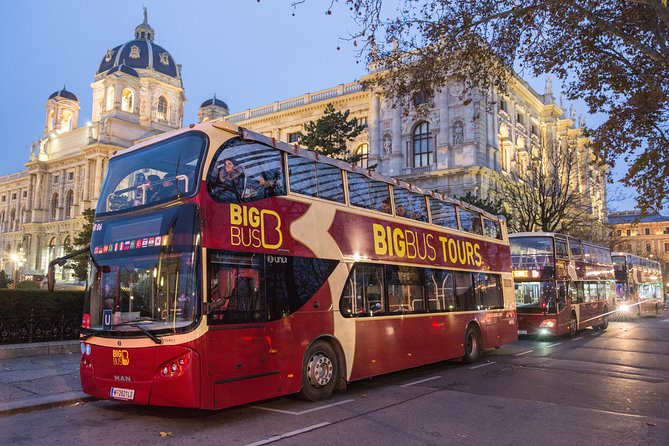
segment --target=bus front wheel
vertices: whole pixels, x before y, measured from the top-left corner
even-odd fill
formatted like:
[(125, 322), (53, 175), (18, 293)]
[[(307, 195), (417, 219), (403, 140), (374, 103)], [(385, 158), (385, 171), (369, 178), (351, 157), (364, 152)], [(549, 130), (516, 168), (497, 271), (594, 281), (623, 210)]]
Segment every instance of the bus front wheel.
[(470, 324), (467, 328), (465, 334), (465, 341), (464, 343), (465, 351), (462, 359), (464, 363), (469, 364), (478, 361), (481, 355), (481, 338), (479, 332), (475, 326)]
[(602, 317), (602, 322), (597, 327), (598, 329), (603, 330), (607, 329), (609, 324), (609, 320), (608, 309), (606, 306), (604, 309), (604, 313)]
[(320, 401), (326, 399), (333, 393), (337, 380), (337, 370), (338, 370), (336, 353), (333, 348), (329, 343), (322, 341), (317, 341), (309, 347), (305, 354), (302, 367), (302, 389), (299, 396), (308, 401)]

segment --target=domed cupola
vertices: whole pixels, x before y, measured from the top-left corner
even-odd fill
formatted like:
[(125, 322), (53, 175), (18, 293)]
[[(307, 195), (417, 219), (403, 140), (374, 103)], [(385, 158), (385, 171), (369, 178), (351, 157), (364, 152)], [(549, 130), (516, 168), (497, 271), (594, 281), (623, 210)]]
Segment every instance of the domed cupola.
[(45, 107), (46, 109), (46, 124), (43, 132), (44, 136), (66, 132), (77, 128), (78, 124), (78, 114), (80, 109), (78, 97), (67, 89), (64, 85), (63, 88), (51, 94), (47, 100)]
[(213, 98), (207, 100), (202, 103), (200, 107), (198, 112), (198, 116), (199, 122), (206, 122), (211, 121), (222, 118), (229, 115), (229, 109), (226, 103), (219, 99), (217, 99), (215, 93)]
[(148, 21), (147, 11), (144, 7), (144, 21), (135, 28), (135, 38), (123, 44), (107, 50), (98, 68), (93, 85), (93, 104), (92, 123), (103, 122), (111, 118), (119, 119), (143, 126), (159, 132), (180, 128), (183, 123), (183, 110), (185, 99), (180, 67), (166, 50), (154, 43), (155, 31)]
[(108, 74), (107, 72), (123, 64), (130, 68), (145, 70), (154, 70), (168, 76), (175, 78), (180, 79), (180, 72), (179, 67), (175, 62), (170, 53), (160, 46), (154, 43), (155, 35), (155, 31), (148, 23), (147, 12), (145, 7), (144, 12), (144, 21), (135, 28), (135, 39), (127, 42), (112, 49), (107, 49), (97, 71), (96, 76)]

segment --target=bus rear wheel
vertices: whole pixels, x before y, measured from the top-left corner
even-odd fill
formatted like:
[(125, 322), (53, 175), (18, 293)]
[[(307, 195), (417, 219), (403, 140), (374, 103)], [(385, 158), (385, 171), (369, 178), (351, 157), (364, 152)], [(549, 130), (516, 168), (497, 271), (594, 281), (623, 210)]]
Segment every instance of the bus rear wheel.
[(309, 347), (305, 354), (302, 367), (302, 389), (300, 392), (300, 397), (308, 401), (320, 401), (328, 398), (333, 393), (337, 380), (338, 367), (336, 354), (333, 348), (329, 343), (322, 341), (317, 341)]
[(479, 332), (475, 326), (470, 324), (467, 328), (465, 332), (465, 336), (464, 343), (465, 351), (462, 359), (464, 363), (469, 364), (473, 363), (478, 361), (481, 355), (481, 338)]

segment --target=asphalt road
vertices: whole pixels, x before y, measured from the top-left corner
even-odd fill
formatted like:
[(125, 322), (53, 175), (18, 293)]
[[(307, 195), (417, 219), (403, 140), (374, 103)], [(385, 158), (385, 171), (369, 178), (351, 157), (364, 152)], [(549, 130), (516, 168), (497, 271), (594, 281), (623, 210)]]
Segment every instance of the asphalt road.
[(559, 338), (545, 340), (525, 339), (487, 353), (479, 364), (470, 365), (449, 361), (351, 384), (347, 390), (322, 403), (308, 403), (289, 397), (216, 412), (130, 406), (108, 401), (97, 401), (0, 418), (0, 444), (15, 445), (129, 445), (142, 444), (257, 445), (274, 443), (284, 445), (515, 445), (665, 445), (669, 444), (669, 311), (664, 316), (633, 321), (613, 321), (607, 331), (583, 330), (575, 339)]

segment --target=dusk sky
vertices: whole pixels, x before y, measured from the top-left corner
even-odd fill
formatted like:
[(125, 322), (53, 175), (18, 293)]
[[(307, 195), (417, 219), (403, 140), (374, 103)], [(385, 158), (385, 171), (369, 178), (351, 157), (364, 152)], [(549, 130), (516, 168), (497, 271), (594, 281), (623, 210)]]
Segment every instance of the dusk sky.
[[(358, 61), (352, 43), (343, 40), (355, 27), (347, 8), (336, 4), (333, 15), (324, 15), (328, 2), (309, 1), (293, 10), (290, 0), (183, 1), (177, 0), (70, 0), (63, 2), (40, 0), (22, 0), (5, 3), (0, 21), (0, 82), (3, 86), (0, 129), (2, 135), (0, 175), (21, 171), (28, 160), (30, 144), (40, 138), (45, 124), (45, 104), (50, 95), (64, 86), (80, 100), (79, 126), (83, 126), (91, 119), (92, 83), (97, 69), (106, 51), (133, 39), (135, 27), (143, 21), (142, 5), (148, 8), (148, 22), (156, 32), (155, 43), (167, 50), (181, 67), (186, 99), (184, 125), (197, 121), (197, 111), (200, 104), (214, 95), (228, 104), (232, 113), (354, 81), (366, 73), (365, 61)], [(610, 203), (613, 210), (633, 209), (634, 201)], [(543, 93), (544, 79), (526, 79), (539, 93)], [(577, 115), (585, 112), (585, 107), (577, 104)], [(554, 92), (558, 97), (560, 86), (554, 81)]]

